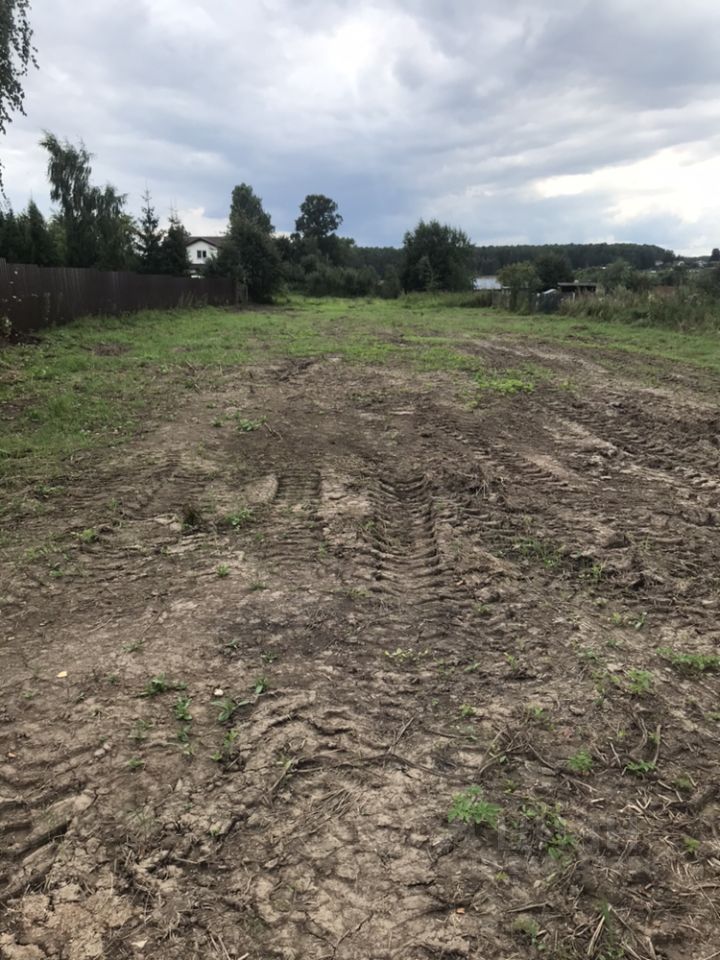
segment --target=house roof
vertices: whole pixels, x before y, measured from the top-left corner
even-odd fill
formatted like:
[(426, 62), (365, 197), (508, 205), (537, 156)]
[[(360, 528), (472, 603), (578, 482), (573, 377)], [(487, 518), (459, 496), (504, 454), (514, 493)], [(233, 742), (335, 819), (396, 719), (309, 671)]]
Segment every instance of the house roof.
[(191, 236), (187, 242), (187, 247), (198, 242), (205, 242), (216, 247), (220, 247), (225, 242), (226, 236)]

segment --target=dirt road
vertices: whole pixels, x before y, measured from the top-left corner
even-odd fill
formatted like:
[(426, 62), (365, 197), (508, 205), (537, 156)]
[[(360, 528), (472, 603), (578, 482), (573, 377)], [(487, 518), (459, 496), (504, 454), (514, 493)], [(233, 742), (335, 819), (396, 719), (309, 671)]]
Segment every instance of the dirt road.
[[(474, 390), (455, 375), (411, 373), (395, 366), (367, 368), (336, 360), (282, 363), (239, 371), (218, 391), (184, 396), (172, 421), (154, 425), (127, 447), (77, 464), (64, 493), (16, 521), (20, 542), (4, 552), (0, 721), (0, 954), (9, 960), (222, 957), (295, 960), (575, 957), (701, 960), (720, 942), (720, 687), (717, 674), (720, 487), (717, 392), (694, 393), (688, 370), (680, 382), (650, 389), (597, 365), (584, 353), (482, 342), (468, 346), (497, 364), (538, 363), (550, 374), (530, 391)], [(480, 824), (447, 819), (452, 807)]]

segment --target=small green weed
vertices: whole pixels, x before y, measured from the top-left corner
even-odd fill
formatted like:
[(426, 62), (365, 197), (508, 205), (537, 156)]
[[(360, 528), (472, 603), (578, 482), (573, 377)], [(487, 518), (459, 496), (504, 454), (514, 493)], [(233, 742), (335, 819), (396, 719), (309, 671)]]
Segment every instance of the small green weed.
[(189, 711), (189, 709), (191, 702), (191, 698), (187, 697), (183, 697), (177, 699), (174, 705), (174, 713), (176, 720), (186, 722), (192, 721), (192, 716)]
[(177, 681), (170, 681), (163, 675), (159, 675), (150, 679), (147, 683), (144, 690), (138, 695), (142, 697), (153, 697), (168, 692), (185, 690), (187, 686), (185, 683)]
[(696, 673), (715, 672), (720, 671), (720, 656), (713, 654), (698, 654), (678, 653), (669, 648), (660, 648), (657, 653), (665, 659), (670, 661), (672, 665), (689, 673)]
[(629, 693), (635, 696), (643, 696), (651, 691), (653, 684), (653, 677), (651, 673), (647, 671), (636, 669), (630, 669), (626, 675), (628, 680), (627, 689)]
[(144, 759), (138, 757), (134, 757), (128, 760), (127, 765), (131, 770), (136, 770), (140, 769), (144, 767), (145, 763)]
[(256, 420), (242, 418), (238, 415), (236, 418), (237, 427), (240, 432), (252, 432), (261, 428), (266, 423), (267, 419), (266, 416)]
[(152, 726), (152, 722), (142, 719), (137, 719), (134, 726), (129, 735), (130, 739), (137, 742), (141, 742), (147, 739), (148, 732)]
[(81, 543), (87, 544), (96, 543), (99, 539), (99, 533), (93, 528), (89, 528), (82, 531), (78, 536)]
[(248, 700), (237, 701), (230, 697), (224, 698), (212, 701), (212, 705), (219, 709), (218, 720), (219, 723), (224, 723), (230, 720), (238, 709), (249, 704)]
[(497, 828), (498, 819), (501, 812), (501, 806), (484, 801), (482, 788), (478, 786), (471, 786), (453, 797), (453, 802), (448, 812), (448, 822), (459, 821), (466, 824), (470, 824), (478, 828), (482, 826), (488, 826), (493, 829)]
[(250, 507), (240, 507), (232, 513), (225, 516), (224, 520), (224, 524), (235, 530), (245, 527), (254, 521), (255, 517), (254, 510)]
[(688, 836), (683, 836), (682, 840), (685, 852), (689, 857), (694, 858), (697, 854), (700, 848), (701, 844), (698, 839)]
[(230, 572), (230, 567), (226, 564), (219, 564), (216, 570), (217, 576), (220, 578), (225, 578), (229, 576)]
[(645, 761), (641, 760), (628, 762), (625, 767), (626, 771), (631, 773), (636, 776), (641, 777), (653, 772), (656, 770), (656, 763), (653, 761)]
[(567, 765), (570, 770), (575, 773), (580, 774), (588, 773), (592, 769), (593, 761), (589, 751), (582, 749), (567, 760)]
[(268, 690), (269, 686), (269, 680), (264, 676), (260, 676), (262, 677), (257, 678), (253, 686), (253, 690), (256, 695), (262, 695)]

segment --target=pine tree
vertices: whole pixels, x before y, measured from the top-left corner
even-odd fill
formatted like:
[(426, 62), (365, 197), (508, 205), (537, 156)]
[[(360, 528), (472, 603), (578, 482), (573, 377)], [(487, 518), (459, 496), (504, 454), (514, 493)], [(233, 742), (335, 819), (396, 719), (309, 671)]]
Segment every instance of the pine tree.
[(169, 218), (169, 226), (162, 240), (160, 249), (161, 257), (160, 261), (161, 273), (178, 276), (188, 276), (191, 267), (187, 251), (187, 244), (189, 240), (189, 235), (174, 211)]
[(137, 249), (139, 260), (139, 272), (147, 274), (158, 274), (162, 272), (163, 263), (162, 248), (164, 233), (159, 226), (159, 219), (153, 206), (149, 192), (147, 189), (143, 196), (144, 205), (143, 205), (136, 235)]
[(58, 253), (46, 221), (40, 210), (33, 200), (30, 200), (26, 209), (18, 218), (18, 231), (22, 248), (21, 257), (23, 261), (40, 266), (53, 266), (59, 263)]

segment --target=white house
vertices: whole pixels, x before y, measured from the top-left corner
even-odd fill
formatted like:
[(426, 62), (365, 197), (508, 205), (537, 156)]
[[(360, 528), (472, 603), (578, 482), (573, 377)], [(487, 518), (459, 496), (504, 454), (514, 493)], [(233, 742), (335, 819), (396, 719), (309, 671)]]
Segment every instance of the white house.
[(224, 237), (219, 236), (212, 237), (206, 236), (204, 237), (190, 237), (187, 246), (188, 255), (191, 265), (195, 269), (202, 269), (210, 259), (214, 259), (217, 255), (220, 247), (224, 241)]

